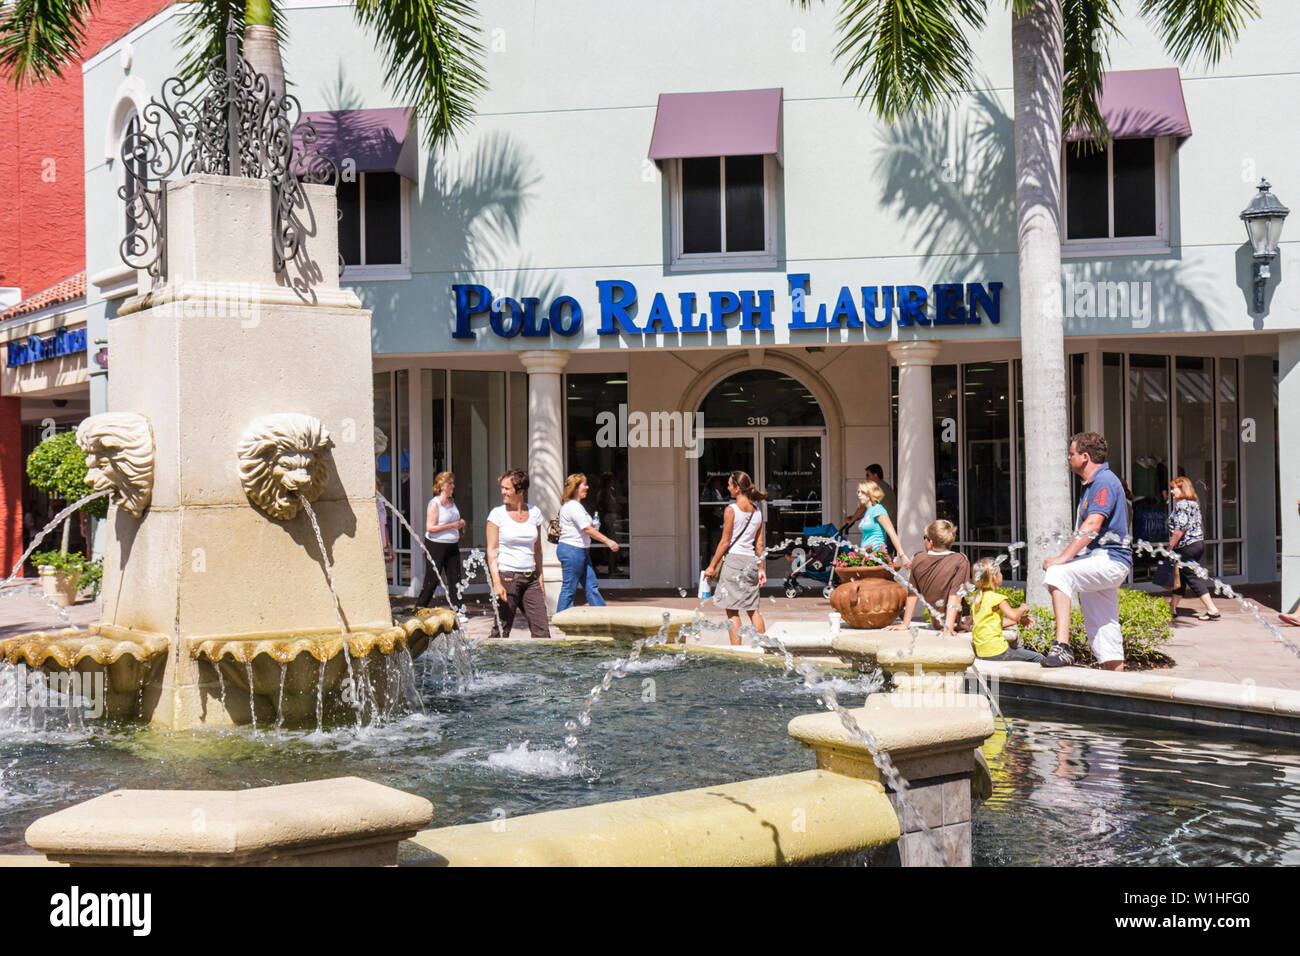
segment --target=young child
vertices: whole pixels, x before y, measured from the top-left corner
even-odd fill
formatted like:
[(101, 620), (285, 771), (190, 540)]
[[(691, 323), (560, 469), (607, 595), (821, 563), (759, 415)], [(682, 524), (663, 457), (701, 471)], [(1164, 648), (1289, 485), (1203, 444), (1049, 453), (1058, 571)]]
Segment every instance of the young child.
[(1015, 609), (997, 590), (1003, 580), (997, 561), (985, 558), (977, 562), (972, 569), (972, 580), (979, 590), (973, 600), (973, 617), (972, 638), (976, 656), (983, 660), (1043, 662), (1044, 656), (1032, 650), (1010, 647), (1003, 635), (1004, 620), (1009, 620), (1013, 623), (1029, 625), (1031, 621), (1025, 605)]

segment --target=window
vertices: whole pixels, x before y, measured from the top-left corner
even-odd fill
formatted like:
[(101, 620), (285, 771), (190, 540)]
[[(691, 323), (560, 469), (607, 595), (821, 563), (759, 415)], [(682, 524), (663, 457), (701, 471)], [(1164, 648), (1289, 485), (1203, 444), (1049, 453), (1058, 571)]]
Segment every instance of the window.
[(721, 263), (758, 265), (775, 264), (774, 195), (775, 166), (773, 157), (757, 155), (686, 158), (672, 162), (670, 183), (673, 215), (673, 264), (682, 267), (711, 267)]
[[(141, 147), (142, 129), (138, 113), (133, 110), (130, 114), (124, 129), (122, 139), (124, 146), (136, 151), (124, 162), (124, 187), (127, 198), (124, 210), (126, 236), (133, 236), (139, 227), (133, 212), (133, 206), (139, 205), (131, 199), (144, 187), (148, 169), (147, 151)], [(141, 212), (137, 207), (136, 212)]]
[(407, 183), (397, 172), (360, 172), (354, 182), (340, 181), (337, 192), (339, 212), (339, 250), (347, 267), (344, 279), (367, 279), (391, 277), (409, 277), (409, 250), (407, 212)]
[(1107, 149), (1082, 152), (1069, 142), (1064, 147), (1065, 250), (1083, 253), (1095, 251), (1148, 251), (1154, 247), (1168, 248), (1168, 229), (1170, 138), (1114, 139)]

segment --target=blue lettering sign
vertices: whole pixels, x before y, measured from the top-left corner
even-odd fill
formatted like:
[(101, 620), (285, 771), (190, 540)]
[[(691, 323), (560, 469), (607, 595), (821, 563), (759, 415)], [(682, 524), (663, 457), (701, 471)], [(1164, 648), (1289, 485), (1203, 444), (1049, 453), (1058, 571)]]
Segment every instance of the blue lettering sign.
[[(581, 331), (583, 313), (581, 306), (576, 299), (570, 296), (560, 296), (551, 304), (548, 315), (549, 325), (552, 330), (563, 336), (572, 336)], [(569, 306), (569, 319), (567, 323), (561, 322), (565, 305)]]
[(598, 334), (605, 335), (621, 333), (631, 335), (641, 334), (628, 311), (635, 307), (637, 294), (635, 286), (626, 280), (606, 280), (596, 282), (599, 293), (601, 312), (601, 322)]
[[(1004, 283), (937, 283), (930, 290), (920, 285), (859, 286), (860, 300), (855, 299), (852, 286), (840, 287), (834, 302), (820, 302), (812, 319), (807, 301), (812, 277), (807, 273), (789, 273), (786, 277), (789, 284), (790, 310), (787, 326), (791, 331), (929, 326), (980, 325), (982, 312), (993, 325), (1000, 322), (1000, 294)], [(726, 333), (729, 327), (744, 332), (774, 331), (775, 297), (774, 290), (708, 291), (709, 312), (697, 312), (697, 294), (678, 291), (679, 308), (675, 317), (664, 293), (656, 292), (643, 326), (638, 324), (638, 294), (635, 285), (627, 279), (597, 280), (601, 314), (598, 334), (638, 336), (707, 332)], [(472, 320), (487, 314), (491, 333), (499, 338), (548, 338), (552, 333), (569, 338), (582, 331), (583, 308), (576, 298), (566, 295), (555, 298), (546, 309), (538, 297), (492, 299), (490, 289), (480, 284), (455, 284), (455, 338), (475, 339)], [(84, 332), (65, 335), (61, 331), (46, 341), (34, 336), (25, 343), (9, 343), (9, 366), (77, 350), (63, 340), (79, 333), (84, 350)], [(727, 322), (738, 313), (740, 322)], [(926, 309), (933, 299), (933, 315)]]
[(645, 333), (653, 333), (657, 331), (672, 332), (677, 331), (663, 293), (656, 293), (645, 328)]
[(60, 328), (47, 338), (34, 335), (29, 337), (25, 342), (17, 341), (8, 343), (6, 349), (6, 358), (7, 366), (12, 368), (41, 361), (65, 356), (86, 351), (86, 332), (85, 328), (70, 332), (64, 328)]
[(471, 316), (485, 313), (490, 305), (491, 292), (483, 285), (457, 284), (452, 287), (456, 300), (456, 325), (453, 338), (475, 338), (474, 333), (468, 328)]
[(990, 282), (988, 288), (986, 293), (982, 285), (977, 283), (967, 283), (966, 288), (968, 300), (968, 324), (979, 324), (980, 320), (975, 308), (977, 302), (981, 305), (992, 324), (999, 324), (1000, 312), (1000, 292), (1003, 286), (1002, 282)]

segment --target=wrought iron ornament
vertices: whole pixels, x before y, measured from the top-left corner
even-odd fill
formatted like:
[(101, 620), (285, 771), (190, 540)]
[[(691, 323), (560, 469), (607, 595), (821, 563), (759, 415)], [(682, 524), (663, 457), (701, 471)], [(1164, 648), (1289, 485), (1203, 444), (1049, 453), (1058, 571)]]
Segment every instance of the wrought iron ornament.
[[(120, 246), (122, 260), (132, 268), (145, 271), (156, 281), (166, 279), (166, 239), (165, 194), (169, 179), (199, 173), (266, 179), (271, 183), (274, 270), (278, 273), (298, 257), (306, 227), (304, 215), (310, 216), (303, 183), (337, 185), (340, 171), (332, 159), (313, 148), (319, 136), (309, 122), (301, 120), (301, 106), (294, 95), (275, 93), (265, 74), (257, 73), (240, 53), (238, 32), (227, 29), (224, 60), (213, 60), (192, 90), (177, 76), (163, 82), (160, 100), (154, 97), (144, 109), (141, 123), (132, 125), (124, 139), (121, 156), (128, 175), (118, 194), (126, 203), (128, 231)], [(193, 99), (195, 90), (204, 90), (201, 99)], [(295, 135), (301, 146), (295, 150)]]

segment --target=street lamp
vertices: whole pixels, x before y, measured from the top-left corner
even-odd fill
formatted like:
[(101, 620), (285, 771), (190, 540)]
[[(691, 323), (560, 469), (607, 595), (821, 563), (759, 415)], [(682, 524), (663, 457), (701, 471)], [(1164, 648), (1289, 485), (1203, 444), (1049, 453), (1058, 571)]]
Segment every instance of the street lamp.
[(1270, 263), (1277, 255), (1279, 238), (1283, 223), (1289, 211), (1270, 191), (1270, 185), (1265, 178), (1260, 180), (1257, 194), (1240, 216), (1246, 227), (1253, 252), (1254, 268), (1254, 313), (1264, 312), (1265, 286), (1270, 274)]

